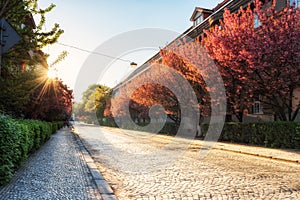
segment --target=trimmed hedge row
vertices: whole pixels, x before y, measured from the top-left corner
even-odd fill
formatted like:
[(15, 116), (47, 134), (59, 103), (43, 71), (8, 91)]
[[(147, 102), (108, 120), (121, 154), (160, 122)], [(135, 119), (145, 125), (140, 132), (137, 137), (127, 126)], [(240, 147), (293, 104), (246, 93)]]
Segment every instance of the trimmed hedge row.
[[(270, 122), (248, 123), (242, 123), (232, 122), (230, 123), (225, 123), (223, 130), (219, 139), (219, 141), (224, 141), (238, 143), (242, 143), (261, 146), (276, 148), (281, 148), (300, 149), (300, 123), (292, 122)], [(201, 129), (204, 134), (204, 137), (207, 131), (208, 125), (206, 124), (201, 125)]]
[[(274, 148), (281, 148), (300, 149), (300, 122), (260, 122), (256, 123), (236, 122), (231, 122), (229, 123), (225, 123), (222, 132), (218, 141), (223, 141), (236, 143), (249, 144), (253, 145), (269, 147)], [(176, 124), (168, 122), (159, 133), (170, 135), (176, 135), (178, 128)], [(201, 124), (202, 135), (204, 138), (208, 128), (208, 124), (203, 123), (205, 124)], [(131, 129), (125, 125), (126, 123), (122, 123), (122, 128)], [(137, 125), (142, 126), (148, 125), (147, 123), (140, 123)], [(115, 123), (110, 126), (116, 127)]]
[[(175, 123), (166, 122), (163, 127), (159, 132), (160, 133), (164, 134), (171, 135), (175, 133), (177, 133), (178, 128), (177, 127)], [(150, 123), (145, 122), (141, 122), (136, 124), (137, 125), (134, 130), (131, 124), (122, 122), (122, 127), (119, 127), (119, 128), (131, 130), (137, 131), (141, 131), (145, 129), (142, 128), (146, 126)], [(107, 123), (109, 122), (105, 123), (104, 125), (104, 123), (100, 124), (100, 125), (112, 127), (118, 127), (118, 125), (114, 122)], [(152, 124), (157, 124), (157, 126), (161, 126), (161, 124), (159, 123), (154, 123)]]
[[(225, 123), (222, 132), (218, 141), (222, 141), (235, 143), (248, 144), (267, 147), (275, 148), (279, 148), (300, 149), (300, 123), (294, 122), (270, 122), (248, 123), (231, 122), (229, 123)], [(160, 133), (171, 135), (175, 135), (178, 131), (177, 126), (173, 123), (166, 123)], [(204, 137), (206, 133), (208, 128), (208, 124), (201, 124), (201, 129)], [(138, 125), (143, 125), (142, 123)]]
[(51, 134), (56, 132), (60, 128), (64, 125), (60, 122), (49, 123), (51, 122), (44, 122), (33, 120), (19, 120), (10, 118), (6, 116), (0, 115), (0, 185), (7, 183), (12, 176), (15, 171), (21, 166), (23, 162), (27, 159), (28, 155), (36, 150), (46, 141), (50, 138)]

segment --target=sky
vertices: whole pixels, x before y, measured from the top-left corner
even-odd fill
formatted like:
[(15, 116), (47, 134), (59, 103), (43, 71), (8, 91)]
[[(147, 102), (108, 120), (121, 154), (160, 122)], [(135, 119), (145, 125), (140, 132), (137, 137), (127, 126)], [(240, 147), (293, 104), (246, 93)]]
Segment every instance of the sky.
[[(62, 51), (68, 51), (68, 56), (54, 67), (58, 70), (58, 77), (62, 79), (70, 88), (76, 87), (77, 78), (83, 67), (87, 64), (91, 54), (87, 52), (78, 50), (79, 49), (96, 52), (99, 54), (93, 56), (94, 61), (99, 58), (99, 60), (104, 59), (100, 54), (104, 54), (112, 57), (114, 52), (112, 49), (99, 48), (102, 44), (106, 44), (113, 39), (128, 32), (148, 28), (153, 28), (165, 30), (172, 32), (168, 37), (159, 40), (160, 43), (155, 43), (150, 47), (140, 48), (130, 52), (122, 52), (122, 55), (116, 54), (118, 58), (135, 62), (140, 66), (151, 57), (158, 52), (159, 48), (164, 46), (191, 26), (192, 22), (189, 20), (193, 12), (195, 7), (212, 8), (223, 0), (118, 0), (39, 0), (39, 7), (44, 8), (52, 3), (56, 5), (56, 8), (46, 15), (46, 24), (44, 28), (45, 31), (50, 31), (54, 23), (58, 23), (65, 32), (59, 39), (59, 44), (55, 44), (44, 48), (43, 51), (51, 56), (47, 59), (50, 65)], [(99, 82), (108, 86), (112, 87), (121, 81), (127, 75), (134, 70), (129, 64), (129, 62), (110, 58), (109, 67), (103, 66), (99, 66), (99, 71), (104, 71)], [(79, 100), (82, 91), (75, 91), (75, 101)], [(77, 49), (61, 45), (63, 44), (73, 46)], [(149, 35), (149, 40), (156, 40)], [(113, 48), (119, 48), (115, 44)]]

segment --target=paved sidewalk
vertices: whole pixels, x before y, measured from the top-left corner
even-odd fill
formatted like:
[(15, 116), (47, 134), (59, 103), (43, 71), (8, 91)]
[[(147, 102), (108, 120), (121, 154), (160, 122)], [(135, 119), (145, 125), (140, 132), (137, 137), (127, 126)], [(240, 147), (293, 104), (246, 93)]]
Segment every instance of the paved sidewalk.
[(90, 170), (86, 163), (80, 146), (75, 135), (73, 135), (69, 129), (63, 129), (52, 136), (50, 140), (45, 143), (37, 152), (30, 156), (21, 169), (16, 174), (8, 185), (0, 189), (0, 200), (27, 199), (59, 199), (63, 200), (74, 199), (102, 199), (97, 185), (90, 172)]
[[(300, 164), (300, 151), (299, 149), (295, 150), (287, 149), (283, 149), (267, 148), (254, 146), (237, 144), (221, 142), (217, 142), (213, 149), (216, 149), (228, 151), (250, 155), (256, 156), (273, 159), (281, 161), (297, 163)], [(196, 143), (200, 146), (205, 146), (203, 141), (196, 141)]]
[[(256, 156), (273, 159), (275, 160), (289, 162), (296, 163), (300, 164), (300, 149), (293, 150), (289, 149), (282, 149), (268, 148), (255, 146), (238, 144), (232, 143), (223, 142), (209, 143), (211, 142), (195, 139), (191, 144), (190, 148), (194, 148), (195, 150), (208, 147), (212, 147), (214, 149), (222, 150), (249, 155)], [(160, 135), (156, 135), (163, 140), (172, 140), (174, 136)], [(109, 130), (125, 132), (116, 128), (108, 127), (100, 127), (104, 130), (111, 131)], [(138, 135), (149, 134), (137, 131), (126, 130), (127, 133), (134, 134), (140, 134)], [(181, 138), (181, 140), (187, 142), (187, 139)]]

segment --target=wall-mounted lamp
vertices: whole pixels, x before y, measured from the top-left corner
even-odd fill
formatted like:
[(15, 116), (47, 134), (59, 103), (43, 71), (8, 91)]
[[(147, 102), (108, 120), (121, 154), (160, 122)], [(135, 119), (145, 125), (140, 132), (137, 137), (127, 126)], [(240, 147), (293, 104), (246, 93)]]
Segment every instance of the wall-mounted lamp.
[(130, 65), (132, 67), (137, 67), (137, 63), (133, 62), (131, 62)]

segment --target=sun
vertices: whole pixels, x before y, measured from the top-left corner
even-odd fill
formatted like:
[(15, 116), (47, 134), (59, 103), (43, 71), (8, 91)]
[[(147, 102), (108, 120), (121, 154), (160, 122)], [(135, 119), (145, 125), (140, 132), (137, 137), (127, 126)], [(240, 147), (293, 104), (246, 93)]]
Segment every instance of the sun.
[(57, 70), (54, 68), (49, 68), (47, 74), (48, 78), (51, 79), (55, 79), (57, 76)]

